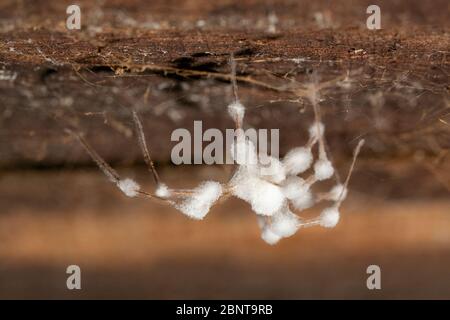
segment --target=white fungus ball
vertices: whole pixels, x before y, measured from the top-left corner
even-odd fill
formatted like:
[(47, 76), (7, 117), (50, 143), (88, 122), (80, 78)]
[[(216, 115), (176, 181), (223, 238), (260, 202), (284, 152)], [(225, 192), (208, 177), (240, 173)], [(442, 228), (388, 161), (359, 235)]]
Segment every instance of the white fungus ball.
[(300, 224), (300, 221), (298, 217), (289, 211), (286, 211), (275, 215), (270, 226), (272, 232), (282, 237), (289, 237), (295, 234), (299, 228)]
[(329, 196), (330, 200), (335, 201), (342, 201), (346, 198), (348, 191), (342, 184), (336, 184), (329, 192)]
[(326, 208), (321, 212), (320, 219), (320, 225), (327, 228), (332, 228), (336, 226), (339, 221), (340, 215), (339, 211), (337, 207), (329, 207), (331, 208)]
[(250, 202), (252, 209), (255, 213), (262, 215), (270, 216), (276, 213), (282, 206), (285, 201), (285, 198), (282, 191), (280, 187), (266, 181), (259, 179), (255, 178), (252, 182), (253, 188), (251, 189)]
[(213, 181), (206, 181), (199, 186), (195, 189), (193, 191), (192, 195), (186, 197), (184, 201), (180, 204), (176, 206), (181, 212), (194, 219), (199, 220), (203, 219), (209, 211), (212, 205), (218, 200), (222, 193), (222, 187), (220, 183)]
[(135, 197), (137, 196), (140, 189), (140, 186), (133, 180), (129, 178), (128, 178), (118, 181), (117, 185), (119, 188), (126, 196), (131, 197)]
[(306, 183), (305, 180), (299, 177), (295, 176), (289, 176), (282, 184), (282, 188), (283, 192), (286, 197), (287, 198), (291, 200), (301, 196), (303, 193), (308, 191), (309, 187)]
[(310, 126), (309, 131), (310, 138), (317, 140), (322, 136), (324, 135), (324, 132), (325, 128), (324, 124), (320, 122), (321, 123), (314, 123)]
[(295, 198), (291, 199), (291, 202), (294, 208), (298, 210), (304, 210), (310, 208), (314, 205), (314, 199), (310, 189), (305, 189), (300, 195)]
[(251, 197), (253, 185), (253, 181), (255, 178), (254, 172), (249, 167), (239, 166), (238, 170), (234, 174), (230, 181), (231, 193), (238, 198), (250, 202)]
[(161, 198), (166, 198), (170, 197), (171, 193), (167, 185), (163, 183), (160, 183), (157, 188), (155, 193), (156, 195), (157, 196)]
[(287, 178), (286, 176), (284, 167), (280, 161), (274, 157), (270, 156), (266, 154), (259, 154), (259, 173), (260, 177), (271, 182), (276, 183), (280, 183)]
[(252, 165), (257, 165), (258, 159), (255, 146), (251, 140), (246, 138), (244, 135), (240, 135), (232, 142), (230, 150), (232, 159), (239, 165), (247, 166)]
[(228, 112), (232, 119), (236, 122), (241, 123), (243, 120), (245, 113), (245, 106), (240, 103), (239, 101), (236, 101), (228, 105)]
[(267, 243), (270, 245), (273, 245), (277, 243), (281, 238), (280, 236), (271, 231), (271, 229), (266, 227), (267, 228), (264, 228), (261, 234), (261, 238)]
[(334, 168), (329, 160), (325, 159), (319, 159), (314, 165), (315, 178), (320, 181), (323, 180), (329, 179), (334, 173)]
[(298, 147), (293, 149), (287, 153), (283, 160), (283, 166), (284, 164), (286, 174), (291, 175), (296, 175), (301, 173), (309, 169), (313, 160), (313, 156), (310, 148)]

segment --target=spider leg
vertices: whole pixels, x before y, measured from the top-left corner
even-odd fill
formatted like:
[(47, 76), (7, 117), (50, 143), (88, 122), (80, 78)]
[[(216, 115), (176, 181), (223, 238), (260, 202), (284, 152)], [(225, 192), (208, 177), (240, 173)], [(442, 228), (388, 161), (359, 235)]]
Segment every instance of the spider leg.
[[(90, 156), (100, 169), (111, 182), (118, 186), (122, 179), (118, 173), (96, 152), (84, 138), (81, 134), (70, 129), (66, 128), (65, 131), (69, 133), (79, 141), (81, 145)], [(144, 191), (140, 190), (136, 190), (137, 194), (143, 197), (159, 200), (166, 203), (169, 202), (167, 199), (162, 199), (150, 193)]]
[(138, 142), (144, 157), (144, 161), (146, 162), (148, 169), (152, 174), (156, 184), (160, 186), (160, 179), (150, 155), (147, 145), (144, 133), (142, 124), (138, 115), (136, 111), (134, 110), (132, 111), (133, 121), (135, 125), (135, 129), (138, 140)]
[[(357, 158), (360, 152), (363, 145), (364, 145), (365, 141), (364, 139), (361, 139), (355, 149), (354, 149), (352, 162), (345, 181), (344, 183), (344, 187), (345, 189), (347, 188), (352, 174), (356, 163)], [(338, 207), (340, 206), (343, 200), (343, 194), (341, 194), (336, 204)]]
[(82, 135), (70, 129), (66, 129), (66, 131), (76, 138), (80, 143), (85, 150), (90, 156), (94, 161), (100, 169), (108, 178), (112, 182), (116, 184), (120, 181), (120, 175), (95, 151), (87, 142)]
[(301, 222), (300, 225), (302, 228), (306, 228), (320, 225), (320, 218), (313, 218)]

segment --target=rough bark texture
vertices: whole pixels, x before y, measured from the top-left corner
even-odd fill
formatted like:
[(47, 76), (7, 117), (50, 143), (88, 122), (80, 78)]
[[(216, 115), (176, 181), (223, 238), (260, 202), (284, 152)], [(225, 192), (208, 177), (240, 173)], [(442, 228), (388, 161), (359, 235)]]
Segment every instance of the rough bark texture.
[[(170, 162), (170, 134), (177, 127), (193, 128), (193, 120), (203, 120), (205, 126), (223, 129), (232, 125), (224, 110), (231, 98), (230, 84), (220, 74), (229, 74), (228, 58), (232, 53), (237, 60), (238, 75), (262, 82), (239, 81), (239, 95), (249, 109), (247, 123), (257, 128), (281, 128), (281, 152), (305, 141), (305, 130), (312, 118), (311, 107), (302, 99), (286, 91), (306, 85), (314, 71), (322, 82), (349, 74), (350, 87), (337, 83), (323, 92), (321, 104), (328, 130), (328, 140), (337, 157), (348, 154), (358, 136), (369, 140), (364, 152), (378, 157), (411, 156), (418, 152), (433, 155), (449, 147), (448, 103), (449, 37), (447, 20), (443, 8), (448, 8), (446, 1), (429, 3), (404, 1), (395, 5), (388, 1), (381, 4), (383, 31), (369, 31), (365, 27), (367, 1), (317, 2), (297, 1), (278, 3), (212, 1), (134, 1), (82, 2), (82, 31), (67, 31), (65, 27), (65, 4), (35, 1), (31, 3), (5, 1), (0, 12), (15, 12), (15, 20), (10, 14), (3, 16), (0, 48), (1, 74), (0, 165), (10, 167), (26, 165), (52, 166), (90, 161), (79, 147), (66, 138), (62, 130), (66, 123), (56, 124), (55, 115), (74, 121), (107, 161), (125, 163), (142, 162), (133, 135), (128, 107), (135, 106), (142, 115), (154, 158), (159, 162)], [(278, 21), (269, 33), (270, 14), (276, 14)]]

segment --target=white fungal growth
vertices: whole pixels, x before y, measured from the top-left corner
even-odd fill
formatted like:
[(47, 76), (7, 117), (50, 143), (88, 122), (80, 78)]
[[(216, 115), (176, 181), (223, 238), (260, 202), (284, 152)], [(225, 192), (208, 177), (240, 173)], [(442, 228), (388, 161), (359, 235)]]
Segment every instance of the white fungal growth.
[(240, 103), (239, 101), (236, 101), (228, 105), (228, 112), (231, 118), (237, 123), (242, 123), (245, 113), (245, 106)]
[(251, 140), (247, 138), (242, 134), (237, 137), (233, 142), (230, 149), (232, 159), (238, 164), (244, 166), (255, 165), (258, 163), (258, 159), (255, 146)]
[(315, 140), (316, 141), (320, 139), (324, 134), (325, 128), (324, 124), (320, 122), (315, 123), (309, 127), (309, 134), (310, 138)]
[(259, 173), (262, 178), (271, 182), (276, 183), (280, 183), (286, 179), (285, 169), (281, 162), (275, 158), (263, 153), (259, 155)]
[(272, 217), (272, 221), (270, 225), (270, 228), (272, 232), (281, 237), (289, 237), (295, 234), (300, 226), (300, 219), (296, 215), (291, 212), (288, 207), (286, 207)]
[(342, 184), (337, 184), (329, 191), (328, 195), (328, 199), (336, 202), (338, 201), (342, 201), (346, 198), (348, 191)]
[(131, 197), (135, 197), (137, 196), (139, 191), (140, 191), (140, 186), (133, 180), (129, 178), (125, 178), (127, 179), (120, 180), (116, 183), (119, 188), (126, 196)]
[(171, 196), (171, 193), (167, 185), (163, 183), (161, 183), (157, 186), (159, 187), (156, 189), (155, 195), (161, 198), (167, 198)]
[(285, 169), (286, 174), (292, 175), (296, 175), (302, 173), (308, 169), (309, 169), (311, 165), (313, 160), (313, 156), (310, 148), (302, 147), (298, 147), (293, 149), (287, 153), (283, 160), (283, 164)]
[(291, 200), (292, 204), (296, 210), (304, 210), (310, 208), (314, 205), (314, 198), (309, 188), (308, 189), (304, 189), (298, 196)]
[(290, 200), (294, 208), (298, 210), (303, 210), (312, 207), (314, 203), (312, 194), (310, 190), (310, 185), (303, 179), (299, 177), (295, 176), (289, 176), (283, 183), (282, 187), (283, 193), (286, 197), (286, 198)]
[(220, 197), (222, 193), (222, 187), (220, 183), (212, 181), (206, 181), (199, 186), (195, 189), (193, 191), (191, 195), (187, 196), (181, 204), (175, 205), (179, 210), (188, 216), (194, 219), (200, 220), (204, 218), (209, 211), (212, 206)]
[(257, 217), (257, 221), (258, 225), (261, 230), (267, 225), (267, 218), (266, 216), (256, 215)]
[(257, 214), (270, 216), (276, 213), (282, 206), (285, 200), (282, 190), (280, 187), (271, 183), (257, 178), (252, 178), (247, 186), (251, 188), (250, 197), (249, 201), (252, 207), (252, 210)]
[(276, 244), (282, 237), (274, 233), (269, 227), (265, 227), (262, 232), (261, 235), (261, 237), (267, 244), (272, 245)]
[(326, 208), (321, 212), (320, 219), (320, 225), (327, 228), (332, 228), (336, 226), (339, 221), (340, 215), (339, 211), (337, 207), (329, 207), (331, 208)]
[(329, 160), (325, 159), (320, 159), (315, 163), (314, 168), (315, 178), (320, 181), (325, 180), (331, 178), (334, 173), (334, 168)]
[(295, 234), (299, 228), (301, 224), (301, 222), (299, 218), (288, 209), (290, 208), (286, 205), (273, 216), (269, 218), (267, 217), (258, 216), (258, 223), (262, 231), (261, 238), (267, 243), (271, 245), (275, 244), (282, 238), (289, 237)]
[[(140, 147), (147, 165), (154, 178), (157, 188), (154, 195), (140, 190), (140, 186), (130, 178), (121, 179), (119, 174), (105, 162), (85, 140), (82, 135), (67, 128), (66, 131), (73, 134), (107, 177), (118, 186), (123, 193), (130, 197), (140, 195), (155, 198), (172, 205), (186, 215), (197, 220), (203, 219), (215, 203), (224, 196), (232, 195), (249, 203), (258, 220), (258, 224), (261, 230), (261, 238), (270, 245), (276, 244), (280, 239), (292, 236), (302, 227), (318, 225), (328, 228), (335, 227), (340, 219), (339, 207), (347, 195), (347, 186), (357, 157), (365, 140), (360, 141), (355, 149), (350, 169), (344, 184), (337, 184), (327, 193), (313, 194), (312, 184), (331, 178), (335, 170), (327, 155), (324, 138), (325, 126), (320, 121), (317, 97), (318, 89), (310, 85), (308, 96), (314, 107), (315, 121), (309, 128), (309, 139), (306, 146), (294, 148), (288, 152), (282, 161), (264, 153), (258, 155), (256, 146), (245, 134), (242, 128), (246, 109), (238, 100), (235, 72), (236, 64), (232, 62), (232, 78), (235, 101), (228, 106), (228, 113), (234, 121), (237, 133), (229, 151), (237, 166), (230, 181), (223, 185), (213, 181), (202, 182), (198, 187), (192, 190), (183, 190), (171, 189), (160, 181), (146, 144), (142, 125), (136, 111), (132, 111)], [(332, 206), (322, 210), (319, 217), (303, 220), (290, 210), (302, 211), (323, 200), (333, 201)], [(314, 174), (307, 177), (298, 176), (310, 169), (314, 161), (313, 150), (318, 143), (318, 155), (313, 166)]]
[(232, 179), (233, 184), (231, 190), (233, 195), (249, 203), (255, 213), (265, 216), (270, 216), (276, 213), (282, 206), (285, 200), (285, 196), (283, 194), (282, 189), (278, 186), (269, 182), (254, 176), (246, 170), (244, 169), (237, 172), (235, 176)]
[(299, 177), (295, 176), (290, 176), (284, 181), (283, 182), (282, 187), (284, 195), (290, 200), (294, 199), (300, 196), (309, 189), (309, 187), (306, 183), (305, 180)]
[(248, 202), (250, 202), (251, 195), (252, 191), (252, 180), (257, 176), (255, 175), (256, 171), (251, 168), (245, 167), (240, 165), (238, 169), (234, 174), (229, 183), (231, 189), (231, 193), (238, 198)]

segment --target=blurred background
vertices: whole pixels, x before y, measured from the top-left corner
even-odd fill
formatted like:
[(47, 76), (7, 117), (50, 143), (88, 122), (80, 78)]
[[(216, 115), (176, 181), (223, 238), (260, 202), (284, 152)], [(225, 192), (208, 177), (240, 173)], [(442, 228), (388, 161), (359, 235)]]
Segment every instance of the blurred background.
[[(449, 1), (376, 1), (381, 8), (382, 30), (372, 31), (366, 29), (366, 9), (373, 1), (206, 1), (200, 0), (178, 1), (80, 1), (82, 30), (66, 30), (66, 9), (70, 1), (0, 1), (0, 298), (76, 299), (93, 298), (195, 299), (200, 298), (245, 299), (450, 298), (450, 194)], [(173, 187), (192, 188), (204, 179), (227, 181), (231, 166), (173, 166), (170, 161), (172, 131), (177, 128), (193, 129), (193, 120), (202, 120), (205, 128), (229, 129), (234, 126), (224, 110), (233, 96), (229, 82), (219, 75), (228, 74), (230, 53), (236, 59), (240, 100), (247, 106), (247, 126), (258, 128), (280, 128), (280, 154), (305, 143), (313, 114), (310, 104), (288, 90), (305, 85), (315, 73), (321, 82), (334, 82), (320, 94), (329, 152), (342, 177), (346, 175), (357, 140), (367, 140), (350, 183), (350, 194), (342, 208), (342, 219), (335, 229), (310, 228), (271, 247), (261, 240), (256, 218), (247, 204), (234, 198), (215, 207), (203, 221), (192, 221), (174, 209), (143, 199), (128, 199), (105, 178), (77, 142), (63, 131), (69, 124), (82, 132), (97, 152), (123, 175), (134, 178), (147, 190), (153, 190), (152, 178), (143, 164), (130, 117), (131, 106), (141, 114), (148, 142), (162, 179)], [(66, 267), (73, 264), (81, 266), (82, 290), (69, 291), (66, 287)], [(367, 266), (376, 265), (381, 267), (382, 290), (367, 290)], [(306, 215), (319, 214), (312, 208)]]

